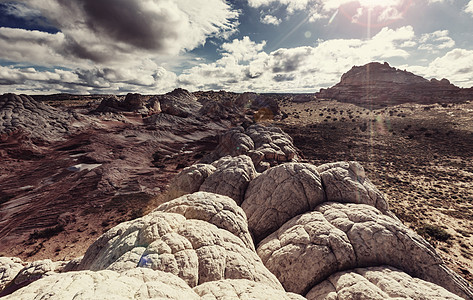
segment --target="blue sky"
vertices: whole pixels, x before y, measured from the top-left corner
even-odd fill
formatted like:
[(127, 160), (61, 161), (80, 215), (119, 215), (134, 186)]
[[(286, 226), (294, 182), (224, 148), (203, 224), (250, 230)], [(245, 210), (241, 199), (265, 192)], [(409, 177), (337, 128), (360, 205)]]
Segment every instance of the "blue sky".
[(341, 75), (355, 65), (362, 65), (372, 61), (387, 62), (391, 65), (428, 78), (446, 78), (460, 87), (473, 87), (473, 0), (238, 0), (78, 0), (74, 1), (42, 0), (0, 1), (0, 92), (39, 94), (67, 92), (80, 94), (137, 92), (145, 94), (162, 93), (180, 87), (192, 90), (215, 90), (267, 92), (314, 92), (337, 83)]

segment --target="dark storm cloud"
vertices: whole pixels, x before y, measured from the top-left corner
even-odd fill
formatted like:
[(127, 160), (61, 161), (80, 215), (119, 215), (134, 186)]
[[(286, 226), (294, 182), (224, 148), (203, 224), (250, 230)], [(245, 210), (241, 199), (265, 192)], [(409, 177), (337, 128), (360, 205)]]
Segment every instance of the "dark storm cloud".
[(163, 48), (162, 40), (171, 38), (177, 39), (176, 34), (169, 30), (175, 25), (166, 13), (165, 9), (163, 13), (158, 13), (146, 9), (136, 1), (124, 0), (82, 0), (81, 3), (85, 13), (86, 23), (88, 27), (99, 34), (108, 36), (118, 41), (132, 45), (138, 48), (159, 50)]

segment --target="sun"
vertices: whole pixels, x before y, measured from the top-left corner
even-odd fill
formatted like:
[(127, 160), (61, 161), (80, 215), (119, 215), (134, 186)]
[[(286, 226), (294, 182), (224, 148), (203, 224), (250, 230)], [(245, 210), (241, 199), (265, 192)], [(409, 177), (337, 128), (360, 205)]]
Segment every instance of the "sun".
[(383, 27), (403, 18), (408, 9), (412, 5), (412, 0), (354, 0), (350, 1), (342, 1), (338, 10), (353, 23), (372, 28), (377, 27)]
[(395, 7), (400, 5), (403, 1), (397, 0), (358, 0), (358, 1), (361, 7), (370, 8), (380, 7), (381, 8)]

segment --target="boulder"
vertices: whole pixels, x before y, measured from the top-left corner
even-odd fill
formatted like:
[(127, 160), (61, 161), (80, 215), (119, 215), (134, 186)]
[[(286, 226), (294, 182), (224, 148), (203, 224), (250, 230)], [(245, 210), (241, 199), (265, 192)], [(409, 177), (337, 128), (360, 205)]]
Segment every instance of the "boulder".
[(186, 90), (178, 88), (167, 94), (158, 96), (162, 113), (168, 114), (184, 118), (186, 118), (191, 115), (197, 115), (198, 111), (201, 109), (202, 105), (198, 102), (196, 97)]
[(388, 212), (388, 204), (383, 195), (367, 177), (364, 169), (358, 162), (352, 161), (347, 162), (338, 162), (325, 164), (317, 167), (317, 169), (321, 176), (327, 198), (327, 201), (335, 202), (348, 203), (368, 204), (373, 206), (384, 212)]
[(117, 113), (121, 111), (121, 102), (114, 94), (113, 96), (103, 99), (95, 110), (96, 113), (107, 113), (105, 112)]
[(264, 154), (264, 161), (272, 163), (273, 166), (280, 163), (295, 161), (299, 160), (298, 151), (293, 144), (293, 139), (278, 127), (266, 127), (258, 124), (247, 127), (246, 134), (253, 140), (255, 150)]
[(254, 250), (254, 246), (253, 241), (249, 232), (246, 216), (242, 209), (236, 204), (234, 200), (226, 196), (204, 192), (199, 192), (192, 194), (183, 196), (163, 204), (156, 209), (158, 211), (181, 214), (188, 219), (196, 219), (205, 221), (230, 232), (241, 239), (248, 248)]
[(246, 190), (250, 181), (254, 179), (257, 175), (257, 173), (250, 157), (245, 155), (241, 155), (236, 157), (226, 156), (211, 164), (217, 169), (213, 173), (206, 178), (200, 187), (200, 191), (215, 193), (233, 198), (239, 206), (243, 202)]
[[(49, 259), (45, 259), (28, 263), (21, 263), (25, 266), (18, 271), (15, 275), (13, 279), (6, 283), (3, 289), (3, 291), (0, 295), (9, 294), (37, 280), (63, 271), (68, 262), (62, 261), (54, 262)], [(11, 271), (10, 274), (14, 274)]]
[(246, 192), (244, 201), (241, 205), (247, 216), (249, 227), (257, 243), (283, 225), (285, 222), (299, 214), (312, 210), (318, 205), (325, 201), (325, 196), (320, 176), (315, 166), (310, 164), (298, 163), (288, 163), (271, 168), (251, 181)]
[(216, 168), (214, 166), (207, 164), (196, 164), (189, 167), (184, 168), (179, 174), (174, 177), (170, 183), (167, 191), (165, 197), (168, 200), (174, 199), (186, 194), (190, 194), (199, 191), (201, 185), (211, 174), (215, 172)]
[(0, 257), (0, 294), (9, 283), (12, 282), (19, 272), (23, 269), (26, 264), (21, 259), (14, 257)]
[(121, 105), (125, 111), (129, 111), (131, 112), (133, 111), (138, 112), (143, 114), (147, 114), (148, 112), (148, 108), (146, 107), (147, 99), (149, 97), (142, 96), (141, 94), (135, 93), (128, 93), (125, 98), (123, 102)]
[(155, 271), (144, 268), (134, 268), (121, 273), (108, 270), (95, 272), (91, 271), (85, 271), (57, 274), (40, 279), (2, 299), (10, 300), (17, 299), (75, 299), (79, 300), (94, 299), (174, 299), (200, 299), (200, 297), (180, 278), (171, 274), (159, 271)]
[(304, 300), (305, 298), (300, 295), (292, 293), (287, 293), (281, 290), (273, 288), (267, 285), (243, 279), (228, 279), (226, 280), (214, 281), (205, 283), (196, 287), (193, 289), (202, 299), (211, 300), (221, 300), (258, 299), (264, 300), (268, 299), (289, 300)]
[(246, 279), (267, 284), (278, 289), (282, 289), (281, 285), (274, 276), (265, 267), (256, 253), (246, 246), (243, 241), (232, 233), (202, 220), (188, 219), (179, 214), (155, 211), (143, 217), (123, 223), (109, 230), (90, 246), (80, 264), (80, 269), (93, 271), (107, 269), (121, 272), (138, 267), (149, 268), (169, 272), (183, 279), (192, 287), (210, 281), (225, 279)]
[(358, 268), (353, 270), (341, 272), (332, 275), (326, 280), (312, 288), (306, 296), (307, 300), (347, 299), (345, 300), (366, 299), (379, 300), (388, 299), (401, 299), (424, 300), (429, 299), (433, 300), (456, 299), (461, 300), (462, 298), (437, 285), (411, 276), (397, 269), (387, 266), (379, 266), (381, 267)]
[(391, 265), (415, 277), (437, 284), (462, 297), (473, 298), (473, 290), (466, 281), (448, 269), (433, 247), (422, 238), (398, 221), (384, 214), (372, 206), (360, 204), (323, 203), (314, 211), (293, 218), (259, 244), (257, 250), (266, 267), (278, 278), (287, 291), (305, 294), (314, 286), (336, 272), (359, 267)]

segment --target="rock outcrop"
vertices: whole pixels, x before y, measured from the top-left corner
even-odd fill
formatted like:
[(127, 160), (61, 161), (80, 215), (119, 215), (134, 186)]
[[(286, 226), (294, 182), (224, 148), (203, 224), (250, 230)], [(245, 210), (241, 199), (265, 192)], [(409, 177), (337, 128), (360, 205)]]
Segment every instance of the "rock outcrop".
[(201, 299), (183, 280), (176, 276), (169, 273), (142, 268), (135, 268), (122, 272), (117, 272), (106, 270), (96, 272), (90, 271), (85, 271), (57, 274), (40, 279), (4, 298), (5, 300), (14, 299), (78, 299), (82, 300), (91, 299)]
[[(80, 265), (80, 269), (96, 271), (108, 269), (121, 272), (138, 267), (142, 267), (169, 272), (183, 279), (192, 287), (206, 282), (224, 279), (246, 279), (264, 283), (274, 288), (282, 289), (280, 284), (273, 275), (265, 268), (257, 254), (238, 237), (229, 231), (219, 228), (212, 224), (192, 217), (188, 219), (180, 214), (155, 211), (144, 217), (118, 225), (100, 237), (87, 251)], [(206, 219), (209, 213), (204, 210), (193, 210), (202, 214), (202, 218)], [(225, 207), (208, 206), (213, 210), (220, 209), (224, 211)], [(225, 215), (225, 211), (221, 213), (212, 213), (217, 216)], [(215, 221), (222, 225), (226, 223), (221, 221)]]
[(178, 88), (171, 92), (164, 95), (156, 96), (159, 101), (162, 112), (168, 114), (180, 117), (185, 118), (191, 115), (197, 115), (197, 112), (202, 108), (202, 104), (198, 102), (196, 97), (186, 90)]
[(388, 299), (411, 299), (415, 300), (428, 299), (442, 300), (445, 299), (463, 299), (439, 286), (411, 276), (401, 271), (391, 267), (382, 266), (380, 267), (362, 268), (338, 273), (331, 275), (328, 279), (314, 287), (305, 297), (309, 300), (318, 300), (341, 299), (353, 300), (359, 299), (362, 294), (364, 299), (377, 299), (381, 300)]
[(300, 300), (307, 299), (299, 295), (292, 293), (288, 293), (279, 289), (275, 289), (267, 285), (243, 279), (235, 280), (230, 279), (226, 280), (214, 281), (205, 283), (194, 288), (195, 292), (204, 299), (213, 300), (236, 299), (234, 300), (245, 299), (261, 299)]
[(306, 213), (293, 218), (259, 244), (257, 250), (264, 263), (272, 273), (276, 275), (287, 291), (305, 294), (315, 285), (321, 282), (332, 274), (345, 270), (363, 267), (389, 265), (400, 269), (413, 276), (439, 285), (456, 294), (467, 298), (473, 296), (473, 289), (460, 277), (449, 270), (431, 245), (422, 238), (395, 219), (383, 214), (372, 206), (361, 204), (326, 203), (319, 206), (315, 211)]
[(251, 158), (245, 155), (239, 155), (241, 156), (234, 157), (226, 156), (216, 161), (212, 164), (217, 170), (207, 177), (200, 187), (199, 191), (212, 192), (227, 196), (235, 200), (238, 205), (242, 203), (245, 196), (245, 192), (249, 184), (257, 175), (257, 173), (252, 162)]
[(161, 112), (161, 108), (159, 100), (155, 97), (144, 96), (140, 94), (134, 93), (130, 93), (126, 95), (125, 99), (121, 100), (116, 96), (112, 96), (102, 100), (100, 104), (94, 112), (104, 113), (108, 112), (113, 113), (132, 112), (139, 113), (145, 115), (152, 114), (156, 114)]
[(235, 156), (244, 154), (251, 157), (257, 171), (262, 172), (272, 166), (286, 162), (297, 161), (300, 159), (298, 151), (293, 144), (292, 138), (277, 127), (268, 127), (258, 124), (248, 126), (246, 130), (242, 127), (235, 127), (222, 134), (219, 139), (219, 144), (210, 160), (215, 160), (226, 155)]
[(336, 202), (354, 203), (371, 205), (386, 213), (388, 209), (388, 205), (386, 200), (381, 193), (366, 176), (365, 169), (357, 162), (352, 161), (348, 162), (338, 162), (325, 164), (317, 167), (317, 171), (319, 172), (323, 182), (327, 199), (327, 201)]
[(254, 236), (255, 242), (257, 243), (283, 225), (286, 221), (299, 214), (312, 210), (318, 205), (325, 201), (325, 195), (320, 176), (315, 166), (309, 164), (293, 163), (287, 163), (272, 168), (264, 172), (251, 182), (245, 194), (245, 199), (241, 206), (246, 214), (248, 219), (249, 227)]
[(447, 79), (437, 80), (436, 79), (428, 80), (409, 72), (390, 67), (388, 63), (381, 64), (381, 63), (374, 62), (361, 66), (355, 66), (341, 77), (341, 81), (333, 87), (326, 89), (322, 89), (315, 95), (319, 98), (326, 98), (373, 107), (378, 107), (413, 102), (411, 103), (429, 104), (443, 102), (462, 102), (471, 100), (471, 93), (472, 89), (462, 89), (450, 83)]
[(232, 233), (243, 241), (248, 248), (254, 250), (254, 244), (250, 233), (248, 229), (247, 219), (243, 210), (231, 199), (225, 196), (204, 192), (197, 192), (197, 193), (186, 195), (163, 204), (155, 210), (160, 211), (180, 214), (189, 219), (196, 219), (205, 221), (211, 223), (219, 228), (224, 229)]
[(21, 259), (13, 257), (14, 258), (6, 257), (0, 257), (0, 294), (1, 296), (1, 291), (3, 291), (8, 284), (12, 282), (19, 272), (24, 268), (25, 264)]

